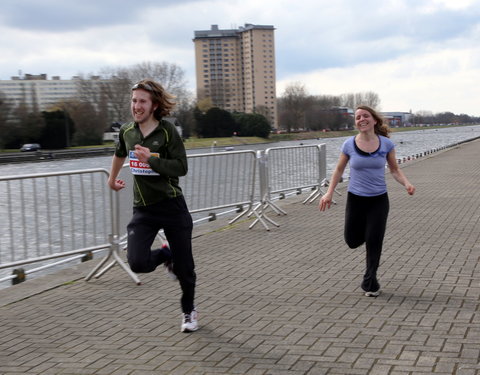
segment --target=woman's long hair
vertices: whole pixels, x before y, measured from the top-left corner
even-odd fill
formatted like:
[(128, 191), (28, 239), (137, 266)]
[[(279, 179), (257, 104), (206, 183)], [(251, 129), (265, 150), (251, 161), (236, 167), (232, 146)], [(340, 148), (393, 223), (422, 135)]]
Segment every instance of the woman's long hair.
[(376, 111), (372, 108), (368, 106), (364, 105), (361, 105), (357, 106), (356, 110), (360, 109), (368, 111), (376, 121), (376, 123), (374, 127), (374, 130), (377, 135), (381, 135), (389, 138), (389, 134), (391, 131), (390, 127), (384, 122), (384, 118)]
[(152, 80), (144, 79), (137, 83), (132, 87), (132, 91), (138, 89), (142, 89), (150, 92), (153, 105), (157, 105), (157, 107), (153, 114), (155, 118), (160, 121), (163, 117), (169, 115), (176, 104), (173, 100), (174, 96), (170, 94), (158, 83)]

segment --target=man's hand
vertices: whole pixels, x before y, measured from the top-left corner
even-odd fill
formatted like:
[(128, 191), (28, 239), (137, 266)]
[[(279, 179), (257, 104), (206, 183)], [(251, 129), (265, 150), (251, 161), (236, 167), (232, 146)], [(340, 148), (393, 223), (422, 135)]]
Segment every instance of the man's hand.
[(115, 191), (118, 191), (124, 188), (125, 187), (125, 183), (123, 180), (117, 179), (109, 179), (108, 182), (109, 187)]
[(138, 158), (139, 161), (144, 163), (148, 163), (148, 159), (151, 157), (151, 153), (149, 148), (141, 146), (137, 144), (136, 146), (135, 144), (135, 149), (134, 154), (136, 158)]

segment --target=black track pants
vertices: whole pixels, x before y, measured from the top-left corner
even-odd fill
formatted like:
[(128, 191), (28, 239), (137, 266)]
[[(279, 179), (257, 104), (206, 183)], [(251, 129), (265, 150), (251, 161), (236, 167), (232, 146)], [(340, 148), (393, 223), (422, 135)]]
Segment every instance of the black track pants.
[(366, 243), (366, 270), (361, 287), (366, 291), (377, 291), (380, 287), (377, 278), (377, 271), (379, 266), (389, 209), (389, 201), (387, 193), (378, 196), (370, 197), (365, 197), (356, 195), (349, 192), (347, 197), (345, 221), (345, 241), (350, 248), (356, 248)]
[[(181, 305), (183, 313), (189, 313), (193, 310), (196, 278), (191, 242), (192, 230), (192, 219), (183, 196), (177, 198), (169, 199), (153, 205), (142, 207), (134, 207), (133, 216), (127, 227), (128, 239), (128, 250), (127, 254), (128, 262), (133, 272), (140, 273), (148, 273), (154, 271), (158, 266), (166, 261), (173, 261), (173, 270), (179, 281), (182, 290)], [(165, 248), (152, 250), (151, 247), (157, 234), (162, 228), (171, 250)]]

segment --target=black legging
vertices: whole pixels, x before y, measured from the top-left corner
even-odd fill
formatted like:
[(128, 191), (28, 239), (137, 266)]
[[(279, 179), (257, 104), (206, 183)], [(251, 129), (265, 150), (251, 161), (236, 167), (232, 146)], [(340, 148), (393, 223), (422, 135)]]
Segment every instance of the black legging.
[(379, 266), (389, 209), (389, 201), (387, 193), (378, 196), (370, 197), (359, 196), (349, 192), (347, 197), (345, 221), (345, 230), (344, 234), (347, 245), (351, 248), (356, 248), (366, 243), (366, 271), (361, 286), (364, 291), (377, 291), (380, 287), (377, 278), (377, 271)]
[[(191, 238), (192, 234), (192, 219), (185, 202), (184, 197), (168, 199), (154, 205), (142, 207), (135, 207), (133, 216), (127, 227), (128, 235), (128, 249), (127, 254), (128, 262), (133, 272), (140, 273), (146, 273), (154, 271), (158, 266), (166, 261), (173, 261), (173, 270), (178, 279), (182, 290), (181, 304), (183, 313), (190, 313), (194, 307), (194, 298), (196, 279), (194, 260), (192, 254)], [(170, 247), (170, 250), (164, 248), (151, 250), (152, 245), (158, 232), (162, 227)]]

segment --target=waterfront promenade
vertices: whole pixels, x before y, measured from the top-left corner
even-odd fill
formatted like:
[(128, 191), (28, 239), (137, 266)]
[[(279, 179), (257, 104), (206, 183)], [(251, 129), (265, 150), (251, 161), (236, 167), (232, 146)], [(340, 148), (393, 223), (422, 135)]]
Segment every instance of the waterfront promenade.
[(389, 175), (390, 214), (379, 277), (383, 293), (377, 298), (364, 297), (359, 287), (364, 267), (364, 248), (351, 250), (343, 243), (343, 223), (345, 203), (345, 184), (338, 189), (343, 196), (336, 196), (337, 205), (322, 214), (317, 209), (318, 201), (307, 206), (301, 203), (302, 196), (279, 202), (288, 215), (278, 216), (271, 211), (267, 214), (281, 225), (267, 232), (260, 223), (248, 230), (251, 221), (243, 221), (227, 228), (219, 221), (196, 227), (193, 241), (198, 277), (197, 300), (201, 329), (193, 334), (180, 333), (179, 288), (161, 269), (149, 275), (139, 275), (144, 285), (138, 286), (117, 266), (100, 278), (86, 282), (82, 279), (96, 261), (91, 261), (59, 274), (36, 279), (0, 291), (0, 375), (14, 374), (191, 375), (195, 374), (288, 375), (340, 374), (397, 375), (418, 374), (467, 375), (480, 374), (480, 139), (401, 165), (418, 191), (411, 198)]

